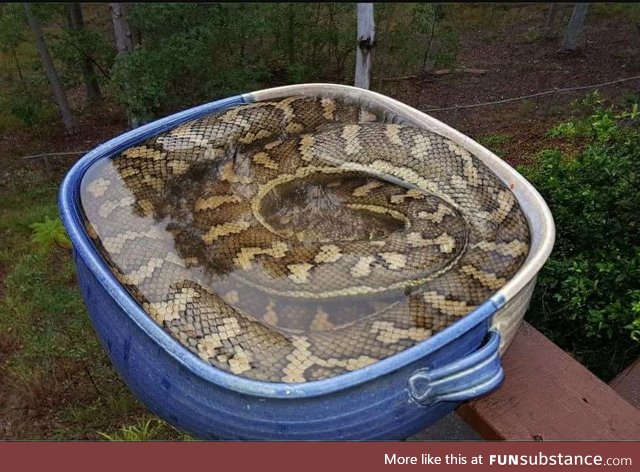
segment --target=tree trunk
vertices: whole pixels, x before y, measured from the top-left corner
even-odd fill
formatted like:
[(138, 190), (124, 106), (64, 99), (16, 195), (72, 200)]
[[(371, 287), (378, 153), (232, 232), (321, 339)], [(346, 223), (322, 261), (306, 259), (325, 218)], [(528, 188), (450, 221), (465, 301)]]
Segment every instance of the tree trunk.
[(374, 9), (372, 3), (357, 3), (357, 49), (354, 85), (361, 88), (369, 89), (370, 85), (370, 76), (373, 54), (375, 26), (374, 21)]
[(294, 8), (295, 6), (292, 2), (289, 5), (288, 30), (288, 55), (289, 65), (292, 66), (295, 59), (295, 12)]
[(544, 37), (549, 38), (555, 36), (556, 24), (557, 14), (560, 9), (561, 4), (553, 2), (555, 3), (551, 3), (548, 11), (544, 27)]
[(433, 42), (434, 36), (437, 20), (437, 11), (435, 5), (431, 4), (432, 10), (432, 19), (430, 28), (430, 32), (428, 40), (426, 44), (424, 56), (423, 58), (422, 69), (425, 72), (430, 72), (433, 70), (435, 63), (433, 59), (430, 56), (431, 47)]
[(136, 47), (141, 45), (142, 37), (142, 33), (140, 29), (136, 26), (132, 27), (128, 22), (127, 18), (128, 18), (131, 5), (130, 3), (122, 3), (122, 14), (125, 21), (129, 29), (130, 39), (132, 47), (132, 51)]
[(29, 90), (26, 84), (20, 63), (16, 53), (15, 47), (11, 47), (11, 51), (18, 74), (19, 79), (24, 91), (28, 94)]
[(24, 8), (28, 23), (36, 41), (36, 46), (43, 66), (53, 91), (55, 99), (63, 119), (63, 123), (68, 134), (75, 134), (77, 131), (77, 124), (67, 100), (61, 81), (58, 75), (49, 52), (39, 23), (32, 10), (32, 5), (28, 3), (24, 3)]
[(115, 35), (117, 49), (119, 54), (133, 51), (133, 46), (131, 29), (125, 15), (125, 6), (121, 3), (109, 3), (111, 12)]
[[(125, 5), (121, 3), (109, 3), (111, 11), (117, 49), (119, 55), (130, 53), (133, 49), (132, 32), (126, 17)], [(137, 128), (140, 124), (139, 118), (132, 113), (131, 110), (127, 110), (127, 114), (128, 124), (130, 128)], [(125, 83), (125, 92), (127, 86)]]
[[(81, 65), (83, 78), (86, 90), (88, 103), (94, 105), (100, 102), (102, 98), (100, 89), (91, 58), (83, 51), (82, 63)], [(75, 33), (81, 33), (84, 28), (84, 22), (80, 3), (69, 3), (67, 5), (69, 24), (70, 29)]]
[(561, 50), (565, 52), (572, 52), (578, 49), (582, 43), (582, 36), (584, 23), (588, 7), (588, 3), (577, 3), (574, 8), (565, 33), (564, 39), (561, 46)]

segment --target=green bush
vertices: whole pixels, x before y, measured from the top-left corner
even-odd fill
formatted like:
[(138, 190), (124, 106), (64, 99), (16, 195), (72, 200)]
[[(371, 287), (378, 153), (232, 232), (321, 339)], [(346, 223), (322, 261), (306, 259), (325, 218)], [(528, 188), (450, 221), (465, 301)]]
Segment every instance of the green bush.
[(589, 100), (587, 104), (594, 112), (585, 119), (556, 126), (549, 135), (582, 141), (581, 151), (573, 157), (556, 150), (542, 151), (536, 164), (522, 170), (548, 202), (556, 222), (557, 238), (553, 253), (540, 275), (529, 313), (528, 318), (554, 341), (573, 354), (596, 374), (606, 380), (614, 376), (629, 362), (640, 355), (640, 168), (640, 134), (637, 105), (629, 112), (616, 115), (600, 101)]

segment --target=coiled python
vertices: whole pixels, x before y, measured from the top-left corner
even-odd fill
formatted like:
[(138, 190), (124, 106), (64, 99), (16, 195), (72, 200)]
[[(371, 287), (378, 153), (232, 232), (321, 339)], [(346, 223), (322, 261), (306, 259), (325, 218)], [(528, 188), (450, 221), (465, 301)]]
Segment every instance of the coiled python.
[(446, 138), (425, 129), (383, 122), (358, 107), (331, 98), (294, 96), (278, 101), (243, 105), (193, 120), (93, 165), (83, 179), (81, 198), (88, 232), (114, 273), (150, 316), (190, 350), (218, 368), (253, 379), (280, 382), (307, 382), (353, 371), (415, 345), (469, 313), (511, 278), (528, 255), (529, 228), (513, 194), (480, 160)]

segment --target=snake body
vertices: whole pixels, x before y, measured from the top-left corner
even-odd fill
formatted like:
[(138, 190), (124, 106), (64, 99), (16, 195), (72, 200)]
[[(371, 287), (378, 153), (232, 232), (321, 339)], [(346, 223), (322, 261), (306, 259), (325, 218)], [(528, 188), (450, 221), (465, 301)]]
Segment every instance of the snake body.
[(303, 382), (317, 380), (356, 370), (417, 344), (469, 313), (509, 280), (525, 260), (529, 247), (528, 224), (512, 192), (476, 157), (443, 136), (417, 127), (386, 123), (357, 107), (328, 97), (293, 96), (277, 101), (243, 105), (195, 119), (93, 165), (84, 177), (81, 192), (87, 230), (115, 275), (152, 318), (203, 360), (232, 373), (254, 379), (278, 382)]

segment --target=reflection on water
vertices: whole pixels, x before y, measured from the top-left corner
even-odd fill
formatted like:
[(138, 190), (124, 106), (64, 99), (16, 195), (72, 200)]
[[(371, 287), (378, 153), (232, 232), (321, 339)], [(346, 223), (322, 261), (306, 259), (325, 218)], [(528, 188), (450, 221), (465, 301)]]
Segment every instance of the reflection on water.
[[(152, 211), (146, 211), (122, 177), (122, 170), (110, 160), (99, 161), (88, 170), (83, 180), (81, 194), (87, 223), (97, 235), (96, 241), (103, 254), (113, 267), (125, 274), (143, 274), (149, 260), (163, 258), (164, 270), (147, 270), (146, 277), (136, 277), (132, 293), (140, 300), (162, 300), (176, 282), (187, 280), (195, 282), (218, 294), (233, 307), (269, 325), (292, 332), (333, 329), (375, 313), (406, 298), (403, 290), (378, 295), (344, 296), (318, 300), (274, 294), (263, 290), (247, 274), (230, 263), (243, 247), (268, 248), (271, 240), (264, 232), (272, 232), (288, 242), (303, 260), (306, 252), (316, 253), (318, 247), (335, 243), (380, 241), (406, 228), (407, 223), (399, 213), (384, 213), (372, 211), (384, 206), (370, 205), (365, 209), (354, 203), (352, 193), (358, 189), (375, 188), (383, 201), (385, 196), (404, 194), (408, 189), (356, 172), (315, 175), (307, 179), (293, 180), (276, 187), (263, 197), (259, 210), (264, 227), (260, 229), (248, 226), (243, 233), (230, 234), (226, 241), (221, 238), (214, 245), (203, 242), (210, 229), (232, 221), (246, 221), (243, 212), (252, 213), (248, 202), (256, 193), (247, 182), (224, 186), (224, 196), (215, 184), (226, 163), (224, 159), (205, 168), (195, 168), (183, 179), (173, 182), (154, 203)], [(253, 271), (275, 281), (288, 276), (268, 258), (255, 258)], [(97, 185), (109, 181), (108, 190), (97, 200), (93, 194)], [(211, 215), (211, 206), (224, 201), (228, 208), (217, 207), (220, 214)], [(338, 279), (345, 274), (333, 274)]]
[[(116, 273), (129, 275), (126, 286), (140, 302), (161, 303), (175, 284), (187, 280), (197, 283), (219, 295), (233, 307), (264, 323), (289, 331), (301, 332), (334, 328), (372, 314), (406, 297), (404, 289), (363, 296), (343, 294), (339, 297), (313, 298), (313, 292), (348, 284), (349, 274), (331, 274), (330, 269), (305, 290), (311, 297), (291, 296), (291, 291), (263, 290), (271, 282), (286, 279), (305, 278), (307, 265), (322, 263), (309, 258), (323, 248), (334, 249), (349, 241), (355, 248), (377, 241), (406, 228), (407, 220), (400, 212), (388, 211), (385, 198), (405, 193), (407, 189), (360, 172), (313, 173), (299, 178), (285, 179), (263, 194), (257, 208), (252, 200), (269, 179), (291, 172), (287, 165), (299, 165), (288, 156), (298, 152), (286, 143), (291, 133), (287, 131), (269, 140), (280, 144), (276, 150), (281, 160), (279, 170), (270, 172), (269, 157), (260, 158), (254, 147), (231, 142), (218, 146), (225, 150), (211, 158), (211, 148), (195, 146), (187, 138), (164, 135), (155, 140), (154, 145), (123, 153), (112, 160), (100, 160), (88, 170), (82, 182), (81, 199), (88, 226), (95, 235), (96, 243)], [(381, 119), (380, 115), (359, 107), (343, 106), (338, 109), (335, 122), (341, 124)], [(273, 243), (274, 235), (287, 244), (293, 254), (284, 265)], [(238, 258), (243, 255), (253, 256), (250, 270), (238, 268)], [(171, 158), (172, 173), (148, 163)], [(319, 129), (329, 126), (312, 117), (312, 127)], [(301, 270), (292, 274), (286, 267), (296, 267), (296, 259)], [(375, 191), (378, 198), (363, 198)], [(358, 263), (358, 253), (348, 257)], [(184, 172), (174, 172), (178, 166), (184, 166)], [(325, 258), (338, 257), (328, 251)]]

